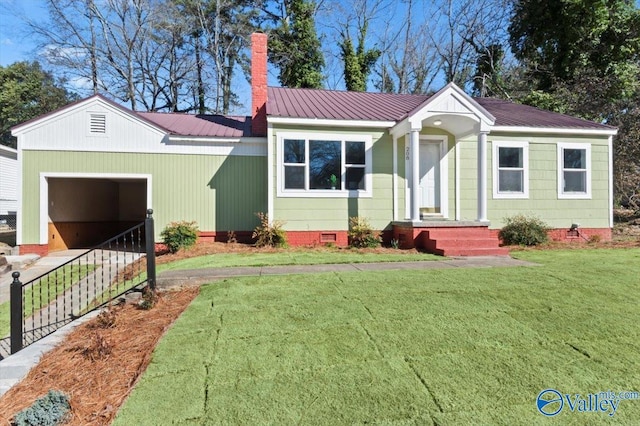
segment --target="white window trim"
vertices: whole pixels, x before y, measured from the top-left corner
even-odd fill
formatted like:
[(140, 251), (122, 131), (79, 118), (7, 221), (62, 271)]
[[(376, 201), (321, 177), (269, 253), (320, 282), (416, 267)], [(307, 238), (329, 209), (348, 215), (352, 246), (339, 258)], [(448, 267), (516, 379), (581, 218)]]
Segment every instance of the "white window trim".
[[(511, 141), (493, 141), (493, 153), (492, 157), (493, 163), (493, 175), (492, 179), (493, 183), (493, 199), (529, 199), (529, 142)], [(504, 148), (521, 148), (523, 151), (523, 192), (499, 192), (499, 148)]]
[[(591, 149), (591, 144), (577, 143), (557, 143), (557, 183), (558, 199), (592, 199), (592, 180)], [(564, 158), (563, 151), (565, 149), (584, 149), (586, 154), (586, 191), (578, 193), (573, 192), (565, 193), (563, 189), (564, 177), (564, 166), (563, 162)]]
[[(352, 135), (336, 133), (314, 133), (292, 132), (279, 132), (277, 135), (277, 145), (276, 149), (277, 155), (276, 173), (277, 197), (288, 198), (372, 198), (372, 139), (371, 135)], [(284, 139), (296, 139), (308, 141), (311, 140), (329, 140), (345, 142), (365, 142), (365, 190), (354, 190), (338, 189), (316, 190), (284, 189)], [(346, 159), (343, 153), (343, 174), (346, 173), (345, 164)], [(305, 168), (305, 179), (308, 179), (307, 173)], [(308, 152), (306, 157), (308, 163)], [(344, 142), (342, 148), (344, 151)]]

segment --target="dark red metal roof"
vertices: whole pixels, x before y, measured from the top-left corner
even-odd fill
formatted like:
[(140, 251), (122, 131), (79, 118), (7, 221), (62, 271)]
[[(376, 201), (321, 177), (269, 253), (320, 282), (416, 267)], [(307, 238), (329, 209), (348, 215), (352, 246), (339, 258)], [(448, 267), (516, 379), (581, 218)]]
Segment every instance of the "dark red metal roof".
[[(433, 95), (419, 95), (376, 93), (268, 87), (267, 117), (320, 119), (386, 121), (400, 122)], [(135, 112), (100, 95), (95, 96), (119, 109), (138, 116), (144, 121), (174, 135), (181, 136), (236, 138), (251, 136), (251, 117), (239, 116), (201, 115), (170, 113)], [(613, 127), (504, 100), (491, 98), (473, 98), (477, 103), (495, 117), (495, 125), (503, 127), (530, 127), (605, 130), (616, 130)], [(40, 120), (59, 111), (58, 110), (13, 127), (17, 129), (35, 121)]]
[[(400, 121), (415, 109), (429, 99), (433, 95), (416, 95), (356, 92), (268, 87), (267, 116), (274, 117), (349, 120)], [(590, 129), (613, 130), (613, 127), (504, 100), (489, 98), (473, 98), (477, 103), (495, 117), (496, 126)]]
[(349, 120), (397, 121), (402, 119), (412, 110), (431, 97), (427, 95), (414, 95), (358, 92), (268, 87), (267, 113), (269, 117), (306, 118)]
[(251, 118), (243, 116), (199, 115), (172, 113), (136, 112), (143, 118), (167, 130), (173, 135), (207, 137), (233, 138), (246, 137), (251, 136)]
[(496, 118), (495, 125), (498, 126), (517, 127), (521, 126), (530, 127), (561, 128), (610, 130), (616, 129), (614, 127), (566, 115), (548, 111), (525, 105), (514, 103), (506, 100), (491, 98), (474, 98), (475, 101), (489, 112)]

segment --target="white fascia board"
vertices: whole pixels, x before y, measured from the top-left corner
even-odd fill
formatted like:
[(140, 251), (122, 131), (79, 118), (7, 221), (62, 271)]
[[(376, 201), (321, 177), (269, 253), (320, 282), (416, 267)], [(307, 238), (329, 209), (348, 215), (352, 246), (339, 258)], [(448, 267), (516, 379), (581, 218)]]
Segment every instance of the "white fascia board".
[(204, 143), (220, 143), (225, 144), (234, 143), (267, 144), (267, 137), (252, 137), (228, 138), (220, 137), (198, 136), (167, 135), (170, 142), (185, 144), (193, 143), (197, 144)]
[(4, 145), (0, 145), (0, 150), (13, 155), (17, 155), (18, 150)]
[(397, 123), (394, 121), (368, 120), (348, 120), (326, 119), (304, 118), (267, 117), (270, 124), (306, 125), (313, 126), (340, 127), (371, 128), (390, 128)]
[(515, 126), (493, 126), (490, 131), (493, 135), (497, 132), (514, 133), (525, 133), (529, 135), (534, 134), (551, 134), (574, 135), (599, 136), (613, 136), (617, 134), (617, 129), (590, 129), (586, 128), (582, 129), (570, 128), (553, 128), (537, 127)]

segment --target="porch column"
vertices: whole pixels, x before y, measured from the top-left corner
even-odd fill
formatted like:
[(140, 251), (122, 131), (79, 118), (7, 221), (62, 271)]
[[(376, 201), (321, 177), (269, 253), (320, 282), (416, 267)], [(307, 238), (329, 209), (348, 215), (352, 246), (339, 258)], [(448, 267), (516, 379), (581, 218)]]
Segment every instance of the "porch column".
[(477, 220), (483, 222), (487, 222), (487, 156), (486, 152), (487, 148), (487, 132), (481, 132), (478, 134), (477, 149)]
[(419, 205), (420, 201), (419, 186), (420, 171), (419, 156), (419, 135), (420, 129), (411, 129), (410, 136), (411, 160), (411, 166), (412, 170), (411, 177), (411, 220), (414, 222), (420, 221), (420, 214)]

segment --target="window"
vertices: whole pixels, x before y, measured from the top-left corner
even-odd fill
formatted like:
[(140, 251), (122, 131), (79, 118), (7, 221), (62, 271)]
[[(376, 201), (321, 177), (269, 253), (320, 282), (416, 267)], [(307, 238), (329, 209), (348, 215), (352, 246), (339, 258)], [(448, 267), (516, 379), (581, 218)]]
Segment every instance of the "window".
[(279, 196), (314, 196), (325, 197), (370, 196), (371, 188), (371, 161), (370, 157), (371, 145), (371, 137), (367, 135), (359, 136), (326, 135), (305, 135), (289, 133), (279, 134), (278, 155), (280, 166), (278, 190)]
[(529, 186), (528, 142), (494, 142), (493, 159), (493, 192), (494, 198), (528, 198)]
[(586, 144), (578, 144), (562, 143), (558, 145), (558, 198), (591, 198), (591, 177), (590, 154), (590, 145)]

